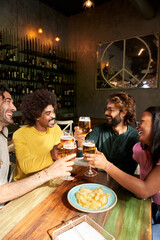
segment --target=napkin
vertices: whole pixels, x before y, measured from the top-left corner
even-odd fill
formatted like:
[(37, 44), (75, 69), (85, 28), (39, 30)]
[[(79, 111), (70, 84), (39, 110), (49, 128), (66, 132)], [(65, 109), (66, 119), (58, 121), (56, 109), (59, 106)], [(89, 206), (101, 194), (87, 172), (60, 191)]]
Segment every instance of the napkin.
[(76, 226), (64, 232), (57, 236), (57, 239), (60, 240), (66, 240), (70, 239), (79, 240), (86, 240), (90, 239), (95, 240), (105, 240), (105, 238), (91, 226), (86, 222), (82, 222)]

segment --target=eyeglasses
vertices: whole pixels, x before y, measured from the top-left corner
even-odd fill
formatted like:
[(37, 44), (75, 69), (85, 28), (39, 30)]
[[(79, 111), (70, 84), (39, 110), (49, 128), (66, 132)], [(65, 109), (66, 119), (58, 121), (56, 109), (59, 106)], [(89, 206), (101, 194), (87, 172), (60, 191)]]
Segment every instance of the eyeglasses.
[(109, 109), (111, 108), (107, 109), (106, 108), (105, 113), (106, 111), (111, 114), (112, 112), (120, 110), (118, 109)]

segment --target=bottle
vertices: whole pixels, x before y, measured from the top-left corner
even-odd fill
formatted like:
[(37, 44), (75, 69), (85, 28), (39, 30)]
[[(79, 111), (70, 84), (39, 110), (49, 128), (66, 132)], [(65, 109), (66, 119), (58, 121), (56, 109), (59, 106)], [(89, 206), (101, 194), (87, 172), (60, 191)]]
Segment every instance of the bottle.
[(49, 54), (51, 57), (52, 52), (50, 46), (49, 49)]
[(13, 77), (15, 80), (17, 77), (17, 73), (15, 69), (14, 68)]
[(10, 49), (9, 56), (9, 61), (13, 61), (13, 51), (14, 50)]
[(0, 48), (2, 45), (2, 36), (0, 32)]
[(16, 61), (16, 56), (14, 51), (13, 54), (13, 61)]
[(2, 49), (0, 52), (0, 60), (4, 60), (4, 57)]
[(36, 63), (35, 56), (33, 56), (32, 60), (32, 64), (33, 66), (37, 64)]
[(57, 55), (56, 54), (56, 52), (54, 48), (53, 50), (53, 56)]
[(53, 69), (57, 69), (57, 64), (53, 63)]
[(9, 53), (7, 49), (6, 52), (6, 56), (5, 58), (8, 62), (9, 58)]
[(22, 70), (21, 74), (21, 78), (24, 79), (25, 77), (24, 71)]

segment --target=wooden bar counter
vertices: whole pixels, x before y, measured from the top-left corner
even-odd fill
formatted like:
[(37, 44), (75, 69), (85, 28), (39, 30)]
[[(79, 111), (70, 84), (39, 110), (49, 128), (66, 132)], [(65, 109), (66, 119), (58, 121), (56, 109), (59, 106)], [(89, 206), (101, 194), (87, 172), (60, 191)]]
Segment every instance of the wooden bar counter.
[[(40, 187), (20, 198), (10, 202), (0, 211), (0, 239), (7, 240), (11, 239), (26, 240), (50, 240), (47, 230), (77, 215), (81, 216), (86, 214), (94, 220), (101, 226), (118, 240), (152, 240), (151, 217), (151, 203), (150, 199), (145, 200), (137, 199), (129, 192), (116, 183), (112, 178), (107, 182), (106, 172), (98, 172), (97, 176), (92, 178), (86, 178), (83, 174), (87, 167), (77, 167), (75, 171), (77, 175), (73, 181), (64, 181), (60, 179), (55, 179), (51, 185), (52, 186), (46, 185)], [(67, 199), (67, 192), (73, 187), (77, 185), (90, 182), (102, 184), (112, 189), (117, 195), (118, 200), (116, 205), (109, 211), (98, 213), (86, 213), (78, 211), (70, 205)]]

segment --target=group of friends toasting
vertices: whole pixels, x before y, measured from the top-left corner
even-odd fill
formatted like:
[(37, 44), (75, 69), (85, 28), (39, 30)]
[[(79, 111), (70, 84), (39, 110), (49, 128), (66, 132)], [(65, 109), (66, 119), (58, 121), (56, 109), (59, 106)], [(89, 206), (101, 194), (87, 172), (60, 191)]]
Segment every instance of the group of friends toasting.
[[(159, 221), (160, 190), (160, 106), (154, 106), (147, 108), (142, 114), (138, 126), (135, 128), (136, 116), (136, 104), (134, 99), (128, 94), (123, 92), (113, 93), (107, 98), (105, 114), (107, 120), (103, 123), (91, 129), (91, 119), (88, 117), (80, 117), (77, 125), (74, 129), (74, 134), (62, 132), (61, 128), (55, 123), (56, 95), (46, 89), (39, 89), (23, 98), (21, 105), (22, 114), (26, 125), (14, 132), (13, 137), (13, 141), (16, 158), (16, 166), (14, 176), (14, 182), (7, 183), (7, 178), (9, 166), (9, 158), (7, 148), (7, 126), (13, 123), (12, 115), (16, 109), (9, 91), (6, 87), (1, 85), (0, 88), (0, 122), (1, 132), (0, 137), (4, 147), (0, 149), (1, 153), (0, 182), (0, 203), (4, 203), (20, 196), (30, 191), (53, 178), (71, 176), (72, 169), (77, 152), (78, 149), (83, 151), (84, 160), (88, 162), (89, 167), (85, 176), (94, 176), (97, 171), (106, 171), (106, 182), (107, 180), (107, 173), (126, 189), (134, 193), (135, 197), (145, 199), (152, 196), (155, 211), (154, 217), (155, 224)], [(140, 178), (135, 177), (134, 174), (138, 164), (140, 167)]]

